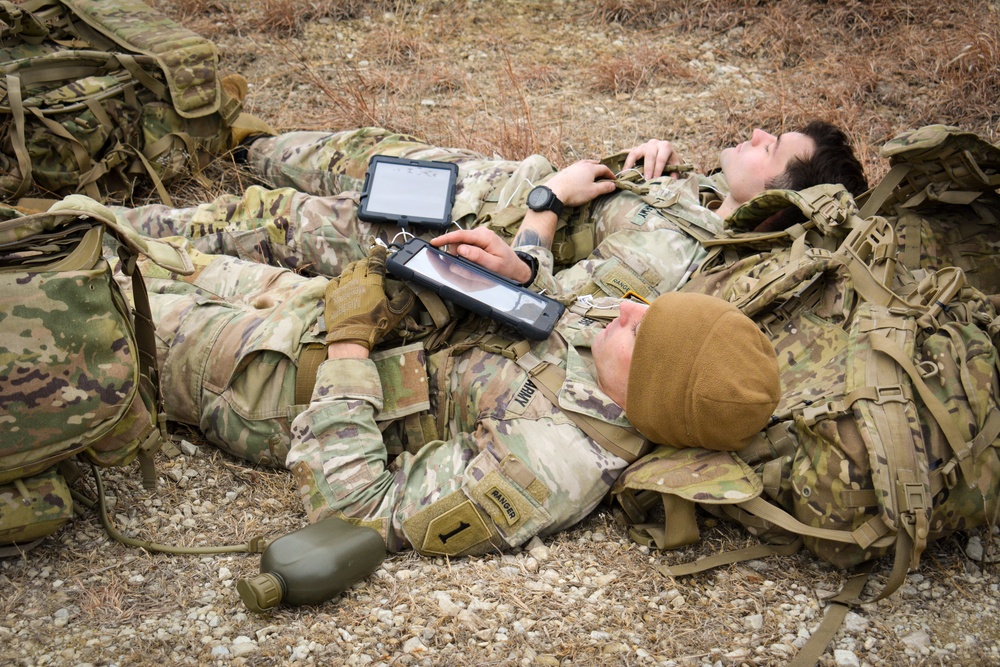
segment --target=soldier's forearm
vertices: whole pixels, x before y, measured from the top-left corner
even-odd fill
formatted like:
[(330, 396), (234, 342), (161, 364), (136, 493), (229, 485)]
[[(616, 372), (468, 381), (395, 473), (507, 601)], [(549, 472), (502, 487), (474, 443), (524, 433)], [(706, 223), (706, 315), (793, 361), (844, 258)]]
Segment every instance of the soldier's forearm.
[(515, 248), (526, 246), (538, 246), (551, 249), (558, 217), (552, 211), (538, 212), (528, 210), (511, 246)]
[(343, 359), (347, 358), (360, 359), (365, 359), (369, 357), (369, 350), (363, 346), (355, 343), (338, 342), (328, 345), (327, 355), (327, 359)]

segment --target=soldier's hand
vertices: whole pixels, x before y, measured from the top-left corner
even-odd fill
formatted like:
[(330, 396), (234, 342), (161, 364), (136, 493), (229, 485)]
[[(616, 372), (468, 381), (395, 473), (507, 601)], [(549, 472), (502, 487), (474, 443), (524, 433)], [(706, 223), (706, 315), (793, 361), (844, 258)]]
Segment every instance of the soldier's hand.
[(624, 169), (628, 170), (641, 161), (643, 165), (643, 176), (647, 180), (658, 177), (664, 173), (670, 173), (669, 165), (680, 165), (683, 161), (669, 141), (653, 139), (631, 149), (628, 154), (624, 163)]
[(370, 350), (383, 335), (401, 321), (412, 306), (415, 298), (411, 290), (394, 288), (391, 298), (384, 293), (386, 252), (386, 247), (375, 245), (366, 260), (357, 261), (348, 266), (337, 281), (331, 281), (326, 290), (324, 319), (327, 327), (327, 343), (355, 343)]
[(565, 206), (571, 207), (580, 206), (589, 202), (599, 196), (608, 194), (615, 191), (614, 175), (609, 168), (595, 161), (585, 159), (577, 162), (561, 170), (549, 179), (546, 184)]
[(431, 240), (431, 245), (441, 248), (447, 245), (448, 252), (462, 257), (507, 278), (523, 284), (531, 278), (531, 269), (499, 235), (484, 226), (472, 229), (449, 232)]

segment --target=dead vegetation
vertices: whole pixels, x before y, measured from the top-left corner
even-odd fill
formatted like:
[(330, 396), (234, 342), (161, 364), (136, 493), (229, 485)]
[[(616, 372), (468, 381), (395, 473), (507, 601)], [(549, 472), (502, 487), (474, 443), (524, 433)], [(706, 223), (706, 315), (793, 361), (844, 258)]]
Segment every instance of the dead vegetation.
[[(177, 0), (157, 0), (164, 10), (220, 43), (224, 66), (246, 74), (253, 86), (246, 106), (279, 129), (333, 129), (377, 125), (414, 134), (441, 145), (462, 146), (514, 159), (538, 152), (561, 164), (622, 149), (655, 136), (677, 141), (701, 168), (712, 168), (719, 149), (745, 138), (754, 126), (785, 132), (817, 116), (844, 126), (857, 143), (871, 180), (886, 170), (877, 147), (903, 129), (934, 123), (955, 124), (997, 141), (1000, 112), (1000, 11), (996, 2), (861, 0), (694, 0), (685, 4), (660, 0), (599, 0), (593, 3), (499, 2), (420, 0)], [(720, 74), (730, 68), (749, 75), (735, 84)]]

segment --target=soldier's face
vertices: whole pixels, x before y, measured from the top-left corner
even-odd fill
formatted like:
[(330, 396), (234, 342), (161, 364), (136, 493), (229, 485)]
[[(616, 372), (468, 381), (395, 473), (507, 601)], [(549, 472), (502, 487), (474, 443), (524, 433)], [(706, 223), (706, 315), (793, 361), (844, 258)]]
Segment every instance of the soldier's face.
[(621, 407), (625, 408), (626, 395), (629, 370), (637, 333), (648, 306), (631, 301), (623, 301), (620, 305), (620, 315), (614, 320), (595, 338), (592, 344), (592, 349), (599, 387)]
[(808, 158), (815, 149), (815, 142), (809, 137), (795, 131), (776, 136), (755, 128), (749, 140), (734, 147), (723, 150), (720, 160), (722, 170), (730, 190), (730, 198), (735, 208), (766, 189), (766, 183), (779, 176), (786, 170), (790, 161), (796, 158)]

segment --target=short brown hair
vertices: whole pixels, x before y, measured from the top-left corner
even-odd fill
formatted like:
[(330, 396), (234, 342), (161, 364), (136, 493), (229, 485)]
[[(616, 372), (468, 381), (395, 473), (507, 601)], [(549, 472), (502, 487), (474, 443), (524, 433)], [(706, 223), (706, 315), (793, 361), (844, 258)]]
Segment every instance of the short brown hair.
[[(799, 131), (813, 140), (815, 149), (809, 158), (797, 157), (791, 160), (785, 171), (765, 184), (766, 189), (777, 189), (800, 190), (820, 184), (840, 184), (852, 194), (858, 196), (869, 188), (861, 164), (855, 155), (845, 133), (837, 127), (824, 121), (813, 120)], [(773, 215), (759, 227), (759, 231), (775, 231), (784, 229), (793, 224), (804, 221), (804, 217), (797, 208), (793, 207)]]

